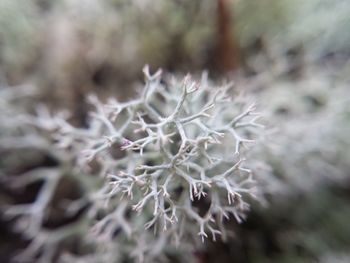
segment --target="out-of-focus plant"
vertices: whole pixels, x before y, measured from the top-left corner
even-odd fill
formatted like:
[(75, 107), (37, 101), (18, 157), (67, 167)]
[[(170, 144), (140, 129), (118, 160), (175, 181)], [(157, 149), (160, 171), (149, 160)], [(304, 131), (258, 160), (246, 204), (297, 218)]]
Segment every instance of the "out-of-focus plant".
[(38, 48), (43, 44), (40, 37), (41, 23), (37, 16), (39, 16), (38, 10), (32, 2), (11, 1), (5, 0), (0, 2), (0, 65), (1, 71), (9, 72), (13, 76), (19, 75), (21, 79), (28, 77), (28, 72), (33, 72), (33, 68), (38, 56)]
[(350, 20), (349, 15), (350, 5), (348, 1), (340, 0), (313, 0), (305, 2), (301, 0), (292, 1), (280, 0), (249, 0), (245, 1), (233, 1), (232, 7), (235, 14), (235, 28), (243, 47), (250, 45), (259, 38), (263, 38), (267, 45), (270, 52), (282, 53), (294, 48), (302, 46), (311, 59), (318, 58), (330, 53), (343, 52), (349, 52), (350, 48), (349, 42), (350, 36), (347, 29), (350, 25)]
[[(268, 89), (261, 91), (262, 100), (270, 97), (268, 105), (264, 105), (271, 122), (278, 130), (278, 136), (273, 136), (273, 143), (269, 144), (270, 151), (266, 147), (263, 151), (266, 160), (274, 170), (274, 174), (280, 177), (283, 187), (277, 185), (275, 190), (281, 193), (292, 192), (296, 190), (310, 190), (325, 182), (335, 182), (340, 183), (349, 178), (348, 174), (350, 151), (350, 140), (348, 135), (350, 131), (350, 117), (348, 81), (344, 80), (344, 74), (316, 66), (308, 68), (304, 78), (290, 82), (283, 78), (266, 81), (265, 85), (270, 85)], [(279, 180), (269, 180), (271, 186)]]

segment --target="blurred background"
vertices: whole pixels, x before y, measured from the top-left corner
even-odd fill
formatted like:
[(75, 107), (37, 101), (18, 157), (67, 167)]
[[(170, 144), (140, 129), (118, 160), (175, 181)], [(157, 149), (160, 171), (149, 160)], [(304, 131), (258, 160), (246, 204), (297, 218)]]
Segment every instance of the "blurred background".
[[(266, 205), (255, 204), (244, 224), (229, 223), (236, 234), (226, 243), (210, 243), (195, 256), (201, 262), (350, 262), (350, 161), (350, 0), (123, 0), (55, 0), (0, 0), (0, 88), (9, 88), (27, 85), (36, 87), (38, 91), (28, 104), (30, 109), (37, 103), (44, 103), (53, 109), (69, 109), (72, 113), (72, 124), (85, 127), (88, 108), (84, 96), (94, 92), (103, 100), (112, 95), (126, 101), (142, 81), (142, 67), (148, 63), (153, 71), (159, 68), (171, 74), (198, 74), (207, 69), (210, 77), (219, 83), (232, 79), (238, 91), (254, 95), (272, 131), (265, 144), (256, 147), (252, 154), (270, 167), (256, 175), (265, 191)], [(23, 245), (16, 235), (6, 228), (6, 224), (0, 227), (0, 262), (9, 262), (13, 251)], [(18, 171), (20, 166), (30, 167), (32, 159), (20, 158), (10, 162), (2, 155), (0, 163), (0, 171)], [(18, 197), (0, 186), (0, 204), (19, 202)], [(5, 110), (6, 98), (4, 94), (0, 101)], [(21, 203), (27, 196), (20, 196)]]

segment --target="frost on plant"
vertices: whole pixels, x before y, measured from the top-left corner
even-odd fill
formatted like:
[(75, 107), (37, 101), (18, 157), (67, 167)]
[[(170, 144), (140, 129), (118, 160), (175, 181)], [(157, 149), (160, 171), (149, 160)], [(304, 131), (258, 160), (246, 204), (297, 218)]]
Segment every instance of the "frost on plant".
[[(234, 99), (228, 92), (230, 85), (212, 88), (204, 73), (200, 81), (193, 81), (189, 75), (179, 81), (174, 78), (162, 81), (161, 70), (152, 75), (146, 66), (144, 70), (146, 82), (141, 94), (135, 99), (123, 103), (111, 98), (105, 105), (94, 96), (88, 98), (94, 110), (90, 113), (89, 128), (75, 128), (61, 116), (52, 116), (43, 108), (38, 109), (38, 117), (26, 117), (25, 121), (49, 137), (70, 175), (84, 190), (81, 198), (65, 203), (66, 213), (73, 213), (83, 207), (88, 207), (79, 222), (51, 232), (42, 229), (43, 218), (59, 180), (68, 173), (54, 171), (48, 174), (35, 202), (27, 207), (13, 205), (5, 213), (27, 218), (25, 231), (31, 231), (32, 242), (25, 252), (37, 257), (40, 250), (50, 251), (72, 232), (81, 237), (81, 242), (92, 247), (87, 256), (79, 256), (66, 252), (62, 257), (62, 262), (117, 262), (125, 257), (152, 262), (156, 259), (160, 261), (167, 254), (176, 251), (192, 252), (198, 242), (207, 239), (226, 238), (224, 220), (232, 216), (240, 223), (249, 208), (246, 198), (259, 196), (252, 173), (244, 157), (246, 152), (263, 126), (256, 122), (260, 115), (255, 112), (255, 106), (238, 96)], [(43, 171), (26, 177), (22, 182), (40, 177)], [(32, 235), (36, 230), (40, 235)]]

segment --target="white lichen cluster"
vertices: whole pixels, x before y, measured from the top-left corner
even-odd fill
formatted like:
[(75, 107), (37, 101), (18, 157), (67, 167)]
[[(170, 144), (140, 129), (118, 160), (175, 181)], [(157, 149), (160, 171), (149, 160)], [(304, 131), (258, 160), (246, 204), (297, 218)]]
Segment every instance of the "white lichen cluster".
[[(119, 262), (125, 257), (147, 262), (164, 261), (168, 252), (173, 254), (175, 247), (185, 255), (207, 238), (227, 238), (224, 221), (232, 217), (241, 222), (249, 208), (247, 200), (251, 197), (256, 198), (259, 194), (252, 172), (246, 165), (245, 152), (261, 131), (262, 125), (256, 122), (260, 115), (255, 112), (255, 106), (239, 96), (233, 97), (228, 94), (231, 85), (212, 87), (205, 74), (198, 83), (187, 76), (181, 81), (171, 78), (162, 77), (161, 70), (152, 75), (146, 66), (144, 70), (146, 84), (138, 98), (123, 103), (111, 98), (105, 105), (94, 96), (88, 98), (94, 109), (91, 113), (88, 128), (75, 128), (61, 115), (52, 116), (43, 108), (39, 108), (37, 116), (22, 116), (22, 122), (31, 127), (31, 132), (39, 134), (47, 144), (40, 144), (59, 159), (60, 167), (38, 168), (11, 180), (22, 186), (39, 179), (43, 183), (35, 200), (32, 204), (13, 205), (6, 208), (5, 213), (8, 218), (17, 218), (16, 227), (32, 241), (19, 258), (38, 258), (47, 263), (54, 257), (64, 241), (74, 236), (80, 237), (80, 243), (91, 247), (79, 256), (67, 252), (59, 259), (63, 262)], [(80, 197), (73, 200), (60, 200), (67, 217), (84, 209), (83, 215), (74, 222), (56, 229), (45, 229), (44, 223), (63, 177), (77, 182), (82, 192)]]

